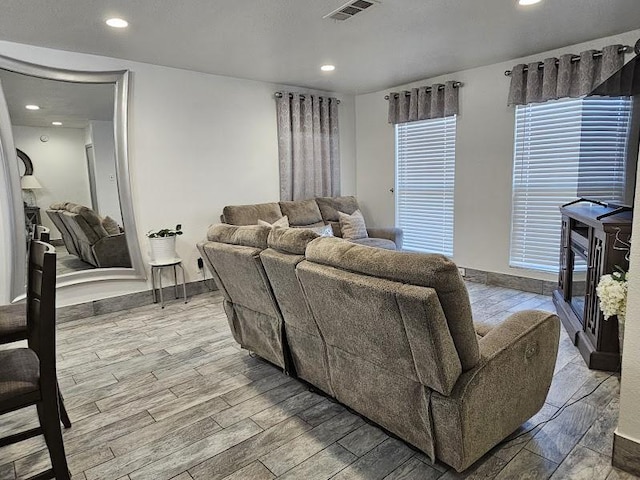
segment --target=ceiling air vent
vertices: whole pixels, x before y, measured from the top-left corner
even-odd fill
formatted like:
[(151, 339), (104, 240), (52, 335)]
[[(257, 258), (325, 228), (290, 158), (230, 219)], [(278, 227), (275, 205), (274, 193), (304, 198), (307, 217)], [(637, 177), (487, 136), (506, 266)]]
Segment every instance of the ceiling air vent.
[(349, 2), (323, 17), (325, 19), (329, 18), (336, 20), (343, 21), (348, 19), (359, 13), (360, 13), (379, 2), (375, 0), (354, 0)]

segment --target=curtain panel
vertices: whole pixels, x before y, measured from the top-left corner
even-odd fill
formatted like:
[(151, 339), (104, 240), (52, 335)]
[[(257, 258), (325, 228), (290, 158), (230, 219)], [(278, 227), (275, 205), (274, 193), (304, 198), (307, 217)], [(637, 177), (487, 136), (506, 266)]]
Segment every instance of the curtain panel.
[(568, 97), (579, 97), (587, 94), (623, 66), (624, 62), (624, 52), (621, 45), (613, 45), (603, 48), (601, 54), (596, 50), (589, 50), (582, 52), (579, 56), (572, 54), (565, 54), (558, 58), (552, 57), (541, 61), (516, 65), (511, 72), (511, 80), (508, 101), (508, 105), (523, 105)]
[(276, 97), (280, 180), (280, 201), (309, 199), (318, 196), (340, 196), (340, 162), (339, 139), (338, 106), (339, 102), (336, 98), (290, 92), (283, 92)]
[(403, 123), (426, 119), (437, 118), (458, 114), (458, 88), (459, 82), (449, 81), (444, 84), (437, 84), (415, 88), (404, 92), (391, 92), (389, 95), (388, 123), (393, 124)]

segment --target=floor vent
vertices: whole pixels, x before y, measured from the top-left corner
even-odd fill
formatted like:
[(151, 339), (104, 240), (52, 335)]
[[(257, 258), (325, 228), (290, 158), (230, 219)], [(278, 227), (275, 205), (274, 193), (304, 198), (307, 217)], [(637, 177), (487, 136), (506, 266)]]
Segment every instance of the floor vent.
[(353, 0), (349, 2), (323, 17), (325, 19), (332, 19), (342, 21), (352, 18), (356, 14), (360, 13), (379, 2), (375, 0)]

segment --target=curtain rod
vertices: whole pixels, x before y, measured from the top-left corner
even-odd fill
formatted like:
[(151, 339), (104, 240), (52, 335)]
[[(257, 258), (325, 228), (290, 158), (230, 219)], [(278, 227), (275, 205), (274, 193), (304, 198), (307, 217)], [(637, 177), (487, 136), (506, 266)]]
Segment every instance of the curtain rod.
[[(454, 88), (459, 88), (465, 85), (461, 82), (454, 82), (453, 85)], [(410, 95), (412, 93), (409, 91), (403, 91), (405, 92), (400, 92), (402, 93), (406, 96)], [(446, 87), (443, 85), (439, 85), (437, 90), (442, 90)], [(389, 101), (390, 97), (389, 95), (385, 95), (384, 99)], [(432, 91), (432, 87), (427, 87), (426, 90), (428, 92)], [(399, 94), (395, 94), (394, 98), (399, 98)]]
[[(283, 92), (277, 91), (279, 92), (275, 92), (275, 97), (278, 98), (282, 98), (283, 94)], [(305, 95), (304, 94), (300, 94), (300, 97), (301, 99), (305, 99)], [(289, 93), (289, 98), (293, 98), (293, 94), (291, 93)], [(339, 104), (342, 102), (338, 99), (335, 100), (337, 100), (337, 104)], [(323, 97), (320, 97), (320, 101), (322, 101)], [(326, 98), (330, 98), (332, 97), (328, 97)]]
[[(628, 45), (626, 45), (619, 48), (618, 52), (624, 54), (628, 53), (634, 48)], [(582, 58), (578, 55), (574, 55), (571, 59), (571, 63), (577, 63)], [(603, 55), (603, 51), (597, 51), (593, 54), (593, 58), (597, 58)], [(540, 70), (544, 68), (544, 62), (538, 62), (538, 69)], [(513, 72), (510, 70), (506, 70), (504, 73), (505, 76), (510, 76)], [(528, 66), (524, 66), (524, 72), (528, 71)], [(554, 64), (559, 65), (559, 60), (556, 60)]]

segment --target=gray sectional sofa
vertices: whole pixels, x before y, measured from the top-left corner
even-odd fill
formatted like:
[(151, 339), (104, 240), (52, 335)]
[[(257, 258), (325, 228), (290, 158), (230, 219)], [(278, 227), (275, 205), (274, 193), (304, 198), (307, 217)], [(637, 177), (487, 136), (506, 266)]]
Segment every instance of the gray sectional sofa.
[(354, 244), (338, 238), (319, 238), (313, 231), (252, 226), (212, 225), (207, 240), (198, 245), (224, 297), (224, 306), (234, 338), (243, 346), (318, 388), (426, 453), (462, 472), (542, 408), (552, 379), (559, 339), (559, 321), (556, 315), (539, 311), (518, 312), (494, 328), (474, 324), (466, 288), (454, 264), (443, 256), (398, 252)]
[(131, 268), (131, 261), (124, 232), (109, 234), (103, 225), (103, 219), (94, 211), (88, 207), (69, 202), (53, 203), (46, 211), (53, 223), (60, 232), (66, 249), (71, 254), (92, 265), (97, 268), (107, 268), (116, 267)]
[[(343, 196), (341, 197), (319, 197), (312, 199), (297, 201), (287, 201), (248, 205), (228, 206), (224, 207), (220, 222), (238, 226), (255, 225), (261, 220), (272, 223), (278, 220), (284, 216), (288, 217), (289, 225), (294, 228), (317, 227), (330, 224), (336, 237), (342, 237), (338, 211), (350, 215), (360, 209), (357, 200), (354, 196)], [(367, 228), (368, 237), (351, 241), (359, 244), (394, 250), (400, 250), (402, 246), (402, 230), (397, 228)]]

